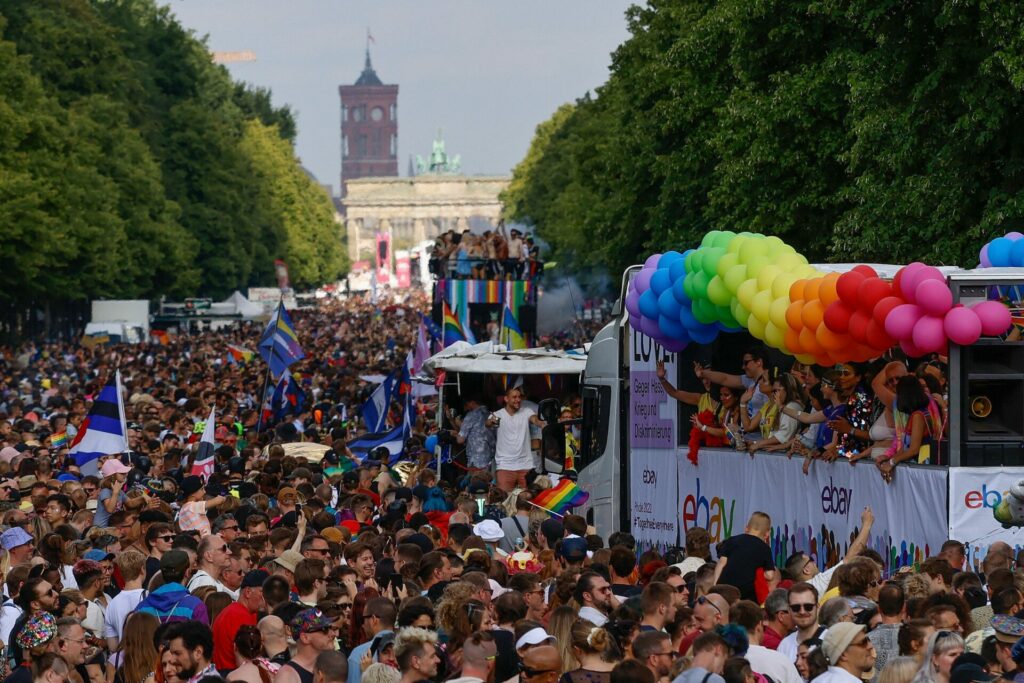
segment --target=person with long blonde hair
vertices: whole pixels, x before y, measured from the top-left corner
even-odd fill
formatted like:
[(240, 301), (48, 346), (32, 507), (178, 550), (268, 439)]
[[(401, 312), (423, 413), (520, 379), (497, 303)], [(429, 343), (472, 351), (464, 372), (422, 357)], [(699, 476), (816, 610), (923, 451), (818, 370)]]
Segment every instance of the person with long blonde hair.
[(117, 651), (108, 663), (108, 679), (116, 683), (142, 683), (151, 676), (159, 664), (159, 656), (154, 641), (154, 634), (159, 625), (159, 620), (153, 615), (143, 612), (135, 612), (130, 614), (125, 624), (123, 638), (118, 645)]
[(615, 665), (623, 657), (617, 645), (607, 630), (586, 620), (577, 619), (571, 629), (571, 646), (575, 657), (579, 662), (579, 667), (562, 675), (558, 683), (610, 683), (611, 672)]
[(577, 619), (577, 610), (569, 605), (563, 605), (555, 609), (551, 614), (547, 630), (556, 640), (562, 663), (561, 673), (564, 674), (570, 671), (577, 669), (580, 665), (573, 652), (571, 635), (572, 629)]

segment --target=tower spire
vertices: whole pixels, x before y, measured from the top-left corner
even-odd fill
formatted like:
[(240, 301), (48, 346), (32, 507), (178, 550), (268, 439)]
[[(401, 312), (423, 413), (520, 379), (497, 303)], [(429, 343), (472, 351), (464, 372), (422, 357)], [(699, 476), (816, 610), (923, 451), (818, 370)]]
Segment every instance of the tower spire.
[(362, 73), (355, 83), (358, 85), (382, 85), (381, 81), (375, 72), (372, 65), (370, 53), (370, 44), (376, 44), (369, 27), (367, 27), (364, 67), (364, 69)]

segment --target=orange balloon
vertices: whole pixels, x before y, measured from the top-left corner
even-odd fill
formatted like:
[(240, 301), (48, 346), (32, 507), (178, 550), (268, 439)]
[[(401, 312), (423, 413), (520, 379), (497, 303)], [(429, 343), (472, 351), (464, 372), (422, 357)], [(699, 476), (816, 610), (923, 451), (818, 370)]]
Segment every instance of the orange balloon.
[(807, 279), (799, 279), (792, 284), (790, 288), (789, 297), (792, 302), (804, 299), (804, 290)]
[(799, 340), (799, 334), (798, 330), (791, 328), (786, 328), (784, 335), (784, 345), (791, 354), (795, 355), (803, 353), (803, 348)]
[(804, 304), (803, 300), (794, 300), (786, 310), (786, 319), (788, 327), (798, 333), (800, 329), (804, 326), (801, 315)]
[(816, 338), (820, 344), (827, 352), (831, 353), (839, 351), (848, 345), (848, 340), (844, 335), (840, 335), (832, 331), (826, 325), (820, 325), (816, 331)]
[(819, 299), (819, 288), (824, 278), (817, 278), (808, 279), (804, 287), (804, 299), (807, 301)]
[(819, 299), (812, 299), (805, 303), (801, 311), (801, 318), (805, 327), (813, 331), (822, 325), (824, 309)]
[(818, 342), (814, 333), (811, 329), (804, 327), (799, 331), (799, 342), (805, 353), (817, 356), (824, 352), (824, 350)]
[(826, 354), (818, 354), (815, 358), (817, 364), (823, 367), (828, 368), (836, 364), (836, 362), (830, 355)]
[(824, 277), (818, 291), (818, 296), (825, 308), (839, 298), (836, 287), (836, 283), (839, 275), (835, 273), (831, 273)]

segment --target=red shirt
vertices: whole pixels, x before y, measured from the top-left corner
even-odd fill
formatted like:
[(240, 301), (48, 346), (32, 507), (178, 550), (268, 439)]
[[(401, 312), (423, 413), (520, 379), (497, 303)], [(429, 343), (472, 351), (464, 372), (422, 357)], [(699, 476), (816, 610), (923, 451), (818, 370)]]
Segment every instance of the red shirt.
[(762, 639), (761, 645), (767, 649), (776, 650), (783, 637), (777, 633), (770, 627), (765, 627)]
[(213, 657), (213, 663), (218, 670), (228, 670), (237, 668), (234, 645), (234, 638), (242, 625), (257, 625), (257, 614), (251, 612), (239, 602), (233, 602), (219, 613), (212, 625), (214, 646)]

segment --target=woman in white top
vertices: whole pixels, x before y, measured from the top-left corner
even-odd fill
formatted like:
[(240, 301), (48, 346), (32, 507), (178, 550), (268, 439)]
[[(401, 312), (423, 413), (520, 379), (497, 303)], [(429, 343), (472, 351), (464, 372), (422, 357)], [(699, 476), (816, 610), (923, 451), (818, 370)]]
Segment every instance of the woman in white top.
[[(803, 406), (804, 398), (802, 388), (795, 377), (787, 372), (773, 380), (771, 392), (774, 404), (783, 408), (773, 411), (769, 435), (765, 438), (749, 442), (745, 449), (751, 454), (758, 450), (777, 450), (788, 447), (790, 441), (796, 436), (800, 423), (795, 417), (785, 414), (784, 409), (788, 408), (790, 413), (801, 410)], [(762, 433), (764, 433), (766, 425), (762, 425)]]

